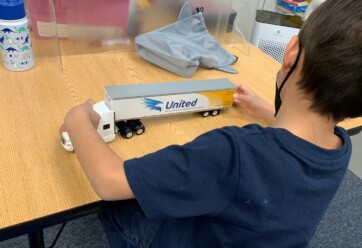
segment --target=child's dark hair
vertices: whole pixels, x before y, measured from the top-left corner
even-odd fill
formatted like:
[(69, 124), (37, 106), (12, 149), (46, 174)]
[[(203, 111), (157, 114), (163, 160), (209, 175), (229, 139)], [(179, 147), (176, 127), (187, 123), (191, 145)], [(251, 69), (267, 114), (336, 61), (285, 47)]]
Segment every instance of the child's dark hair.
[(301, 79), (299, 86), (313, 101), (311, 108), (323, 115), (331, 117), (337, 121), (341, 121), (347, 118), (362, 116), (362, 0), (327, 0), (313, 12), (303, 26), (298, 36), (304, 51), (304, 61), (302, 66)]

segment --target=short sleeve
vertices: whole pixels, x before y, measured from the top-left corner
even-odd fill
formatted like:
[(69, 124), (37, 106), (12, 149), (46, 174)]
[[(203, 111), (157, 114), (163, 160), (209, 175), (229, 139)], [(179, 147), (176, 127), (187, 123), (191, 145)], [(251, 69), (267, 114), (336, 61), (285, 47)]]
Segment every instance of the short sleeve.
[(239, 173), (240, 161), (237, 143), (233, 134), (229, 128), (224, 128), (211, 131), (200, 136), (194, 140), (182, 146), (173, 145), (146, 156), (125, 161), (125, 170), (127, 178), (136, 198), (144, 211), (149, 218), (165, 219), (170, 218), (183, 218), (207, 215), (217, 215), (229, 203), (235, 192)]

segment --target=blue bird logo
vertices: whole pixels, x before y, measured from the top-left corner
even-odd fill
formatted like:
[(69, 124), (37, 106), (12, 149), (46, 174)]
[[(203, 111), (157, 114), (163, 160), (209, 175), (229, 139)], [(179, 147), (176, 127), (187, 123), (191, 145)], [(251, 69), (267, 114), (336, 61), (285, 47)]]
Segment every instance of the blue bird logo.
[(143, 101), (144, 101), (144, 105), (148, 108), (152, 110), (157, 110), (161, 112), (162, 110), (163, 109), (159, 106), (156, 105), (161, 104), (164, 102), (148, 98), (144, 98)]

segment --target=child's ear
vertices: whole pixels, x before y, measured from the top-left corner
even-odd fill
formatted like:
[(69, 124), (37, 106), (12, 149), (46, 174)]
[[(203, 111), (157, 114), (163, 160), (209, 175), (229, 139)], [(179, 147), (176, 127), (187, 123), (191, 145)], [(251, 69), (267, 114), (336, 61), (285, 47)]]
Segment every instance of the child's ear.
[(283, 57), (283, 61), (281, 69), (285, 71), (283, 72), (288, 72), (293, 65), (297, 57), (299, 49), (299, 39), (297, 36), (293, 36), (290, 41), (286, 49)]

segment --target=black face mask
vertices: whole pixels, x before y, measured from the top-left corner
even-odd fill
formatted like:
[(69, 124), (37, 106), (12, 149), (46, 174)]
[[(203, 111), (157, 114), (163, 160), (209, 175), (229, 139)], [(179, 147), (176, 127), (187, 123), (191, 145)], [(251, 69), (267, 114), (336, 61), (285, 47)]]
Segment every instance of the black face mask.
[(275, 101), (275, 112), (274, 117), (277, 115), (282, 103), (280, 93), (286, 82), (291, 75), (295, 69), (297, 65), (301, 55), (302, 49), (300, 42), (299, 44), (299, 48), (297, 56), (295, 61), (293, 65), (289, 71), (281, 84), (279, 88), (278, 87), (278, 72), (276, 79), (276, 84)]

